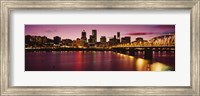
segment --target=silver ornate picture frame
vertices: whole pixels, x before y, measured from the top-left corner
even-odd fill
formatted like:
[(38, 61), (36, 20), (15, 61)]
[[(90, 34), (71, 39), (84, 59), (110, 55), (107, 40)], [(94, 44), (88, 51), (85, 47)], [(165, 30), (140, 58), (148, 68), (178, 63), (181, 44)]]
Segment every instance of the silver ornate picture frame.
[[(0, 40), (1, 44), (0, 51), (0, 82), (0, 95), (6, 96), (15, 95), (23, 96), (34, 95), (71, 95), (106, 95), (104, 96), (111, 95), (126, 95), (124, 96), (131, 95), (175, 95), (200, 96), (200, 62), (199, 58), (200, 54), (199, 48), (200, 49), (199, 41), (200, 33), (199, 35), (200, 29), (200, 0), (153, 0), (155, 1), (149, 0), (122, 0), (124, 1), (118, 0), (81, 0), (0, 0), (0, 20), (1, 24), (0, 31)], [(191, 86), (187, 87), (178, 87), (174, 86), (170, 87), (157, 87), (153, 86), (143, 87), (125, 87), (121, 86), (113, 87), (109, 86), (105, 87), (95, 86), (97, 87), (86, 87), (82, 86), (76, 87), (70, 86), (72, 87), (57, 87), (53, 86), (49, 87), (42, 86), (36, 87), (28, 86), (24, 87), (20, 86), (10, 86), (9, 82), (10, 78), (10, 68), (9, 70), (11, 60), (10, 57), (9, 45), (10, 41), (9, 32), (9, 24), (10, 22), (9, 17), (12, 10), (17, 10), (20, 9), (46, 9), (50, 10), (55, 9), (110, 9), (190, 9), (190, 17), (191, 17), (190, 21), (191, 29), (190, 27), (191, 37), (190, 44), (191, 62), (190, 60), (191, 72), (190, 78), (191, 82)]]

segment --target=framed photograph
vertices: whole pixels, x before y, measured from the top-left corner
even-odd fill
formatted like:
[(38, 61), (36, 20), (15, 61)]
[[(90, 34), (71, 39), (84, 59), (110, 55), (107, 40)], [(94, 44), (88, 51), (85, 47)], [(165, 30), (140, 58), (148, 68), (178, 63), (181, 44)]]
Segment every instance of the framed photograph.
[[(25, 25), (25, 71), (175, 71), (175, 25), (116, 25), (88, 25), (79, 25)], [(90, 33), (89, 38), (87, 33)]]
[(1, 36), (0, 66), (1, 72), (0, 78), (1, 82), (1, 95), (35, 95), (107, 95), (189, 95), (196, 96), (200, 95), (200, 89), (199, 42), (200, 0), (157, 0), (153, 1), (131, 0), (127, 0), (123, 1), (117, 0), (106, 1), (102, 0), (78, 0), (74, 1), (66, 0), (44, 0), (40, 1), (28, 0), (0, 0), (1, 10), (1, 26), (0, 30)]

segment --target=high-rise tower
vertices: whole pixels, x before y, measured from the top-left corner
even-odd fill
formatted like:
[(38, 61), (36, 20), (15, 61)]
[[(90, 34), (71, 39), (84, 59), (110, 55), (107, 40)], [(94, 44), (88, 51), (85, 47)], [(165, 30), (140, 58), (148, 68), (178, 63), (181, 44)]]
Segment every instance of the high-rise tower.
[(117, 39), (120, 39), (120, 32), (117, 32)]
[(84, 46), (85, 46), (87, 42), (87, 39), (85, 30), (83, 30), (81, 36), (81, 44), (79, 45)]
[(82, 33), (81, 40), (83, 41), (87, 41), (87, 39), (85, 30), (83, 30)]
[(97, 41), (97, 30), (92, 30), (93, 42), (96, 43)]

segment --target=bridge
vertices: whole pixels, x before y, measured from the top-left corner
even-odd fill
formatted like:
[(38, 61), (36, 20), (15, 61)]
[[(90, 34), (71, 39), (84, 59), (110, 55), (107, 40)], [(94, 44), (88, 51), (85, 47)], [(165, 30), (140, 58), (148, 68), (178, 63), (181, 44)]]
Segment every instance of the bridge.
[(127, 54), (133, 56), (135, 56), (135, 52), (136, 53), (139, 51), (143, 53), (144, 53), (144, 58), (147, 59), (152, 59), (153, 57), (153, 52), (163, 52), (165, 51), (167, 53), (171, 52), (175, 53), (175, 35), (164, 35), (166, 36), (161, 36), (150, 39), (152, 40), (146, 41), (136, 41), (131, 43), (119, 44), (115, 46), (112, 46), (113, 53), (114, 52), (125, 54)]
[(119, 53), (126, 54), (133, 56), (135, 56), (136, 53), (140, 51), (140, 52), (144, 53), (144, 58), (147, 59), (152, 59), (153, 57), (153, 52), (160, 52), (158, 51), (163, 52), (165, 51), (167, 53), (171, 52), (175, 52), (175, 46), (171, 45), (169, 46), (163, 45), (165, 46), (116, 46), (112, 48), (113, 52)]

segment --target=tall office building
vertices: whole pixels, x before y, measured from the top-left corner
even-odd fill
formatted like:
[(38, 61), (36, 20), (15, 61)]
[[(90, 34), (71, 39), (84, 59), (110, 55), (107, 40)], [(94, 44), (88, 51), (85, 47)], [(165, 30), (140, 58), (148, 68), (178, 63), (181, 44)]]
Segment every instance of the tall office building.
[(97, 30), (92, 30), (93, 42), (96, 43), (97, 41)]
[(88, 38), (88, 42), (89, 46), (94, 46), (95, 44), (94, 40), (95, 40), (93, 35), (90, 35), (89, 40)]
[(116, 36), (117, 35), (114, 35), (114, 39), (117, 39)]
[(88, 43), (92, 43), (92, 35), (89, 35)]
[(120, 32), (117, 32), (117, 39), (120, 39)]
[(83, 42), (87, 42), (87, 39), (85, 30), (82, 31), (81, 39)]

